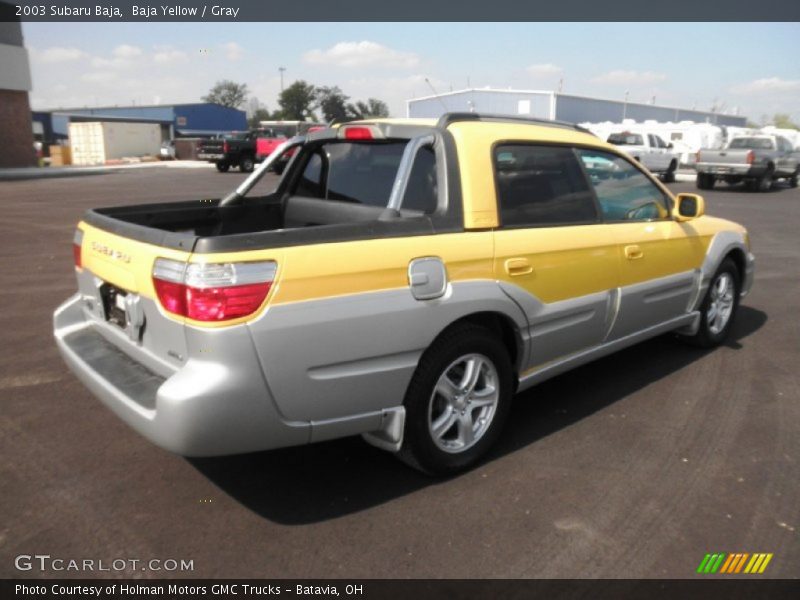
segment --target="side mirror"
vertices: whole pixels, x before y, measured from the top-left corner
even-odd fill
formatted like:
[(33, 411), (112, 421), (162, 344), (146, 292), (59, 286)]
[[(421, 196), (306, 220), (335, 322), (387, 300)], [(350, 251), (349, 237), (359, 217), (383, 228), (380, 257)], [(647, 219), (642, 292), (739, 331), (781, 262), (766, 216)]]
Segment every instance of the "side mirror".
[(667, 144), (667, 149), (672, 149), (674, 147), (672, 142), (671, 142)]
[(690, 193), (681, 193), (677, 195), (675, 204), (672, 213), (676, 221), (683, 222), (695, 219), (705, 214), (705, 204), (704, 199), (701, 195)]

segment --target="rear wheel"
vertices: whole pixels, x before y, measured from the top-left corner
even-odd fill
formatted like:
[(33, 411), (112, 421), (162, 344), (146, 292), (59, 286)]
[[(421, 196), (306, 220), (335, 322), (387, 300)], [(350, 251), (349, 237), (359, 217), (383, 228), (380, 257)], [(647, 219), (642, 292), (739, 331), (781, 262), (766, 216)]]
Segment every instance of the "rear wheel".
[(410, 384), (405, 398), (406, 420), (403, 445), (398, 456), (408, 464), (427, 473), (441, 475), (452, 474), (469, 468), (482, 458), (497, 438), (506, 418), (513, 393), (513, 373), (508, 352), (503, 344), (490, 330), (471, 324), (463, 324), (455, 327), (441, 336), (423, 355)]
[(774, 173), (773, 169), (768, 169), (757, 181), (756, 187), (758, 191), (763, 193), (768, 191), (772, 188), (773, 182), (773, 175)]
[(229, 171), (230, 165), (226, 163), (216, 163), (216, 169), (220, 172), (224, 173)]
[(800, 176), (800, 167), (798, 167), (790, 178), (788, 179), (790, 187), (795, 188), (799, 187), (798, 186), (798, 179)]
[(701, 315), (701, 322), (697, 333), (692, 336), (684, 336), (685, 340), (697, 346), (708, 348), (717, 346), (723, 342), (728, 335), (738, 307), (741, 287), (740, 275), (737, 267), (731, 258), (726, 258), (722, 263), (712, 278), (700, 309)]
[(252, 172), (254, 168), (254, 162), (253, 158), (249, 156), (241, 157), (239, 164), (240, 171), (246, 173)]
[(698, 173), (696, 179), (696, 188), (706, 190), (713, 189), (715, 181), (714, 175), (706, 173)]
[(674, 159), (670, 164), (667, 171), (662, 174), (661, 178), (662, 182), (667, 183), (672, 183), (676, 180), (675, 176), (675, 172), (677, 168), (677, 163)]

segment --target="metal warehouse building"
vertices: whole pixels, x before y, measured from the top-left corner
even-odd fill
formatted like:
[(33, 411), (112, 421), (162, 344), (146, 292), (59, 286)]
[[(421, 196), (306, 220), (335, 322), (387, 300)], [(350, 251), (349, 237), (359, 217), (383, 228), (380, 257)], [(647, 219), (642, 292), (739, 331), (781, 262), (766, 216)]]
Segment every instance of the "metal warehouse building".
[(192, 103), (187, 104), (101, 107), (87, 108), (72, 108), (33, 112), (34, 128), (39, 130), (43, 139), (48, 143), (54, 143), (69, 137), (69, 122), (110, 121), (157, 123), (162, 126), (162, 139), (166, 140), (178, 137), (206, 137), (232, 131), (247, 129), (247, 119), (244, 111), (211, 103)]
[(531, 90), (503, 90), (487, 89), (468, 89), (408, 100), (407, 113), (409, 117), (426, 118), (437, 118), (445, 112), (476, 112), (490, 114), (515, 115), (560, 120), (574, 123), (611, 121), (620, 122), (624, 119), (631, 119), (640, 122), (651, 120), (662, 122), (690, 121), (720, 125), (745, 127), (747, 117), (711, 112), (622, 101), (593, 98), (549, 91)]

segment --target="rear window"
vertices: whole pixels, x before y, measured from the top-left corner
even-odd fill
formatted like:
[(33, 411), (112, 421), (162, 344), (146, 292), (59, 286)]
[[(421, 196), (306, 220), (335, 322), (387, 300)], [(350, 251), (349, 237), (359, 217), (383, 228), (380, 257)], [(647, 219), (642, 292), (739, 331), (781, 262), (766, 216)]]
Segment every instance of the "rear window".
[(774, 148), (772, 140), (769, 138), (735, 138), (730, 142), (729, 149), (760, 149), (769, 150)]
[(644, 145), (642, 135), (625, 132), (626, 133), (618, 133), (612, 134), (608, 137), (607, 142), (618, 146), (627, 145)]
[(572, 150), (568, 148), (522, 144), (507, 144), (496, 147), (494, 157), (498, 199), (503, 227), (593, 223), (598, 221), (598, 214), (591, 190)]
[[(318, 147), (309, 157), (294, 193), (301, 196), (379, 207), (387, 207), (407, 140), (384, 142), (331, 142)], [(401, 209), (430, 213), (436, 209), (437, 201), (435, 154), (431, 148), (422, 148), (417, 154), (411, 172), (406, 193), (401, 205)]]

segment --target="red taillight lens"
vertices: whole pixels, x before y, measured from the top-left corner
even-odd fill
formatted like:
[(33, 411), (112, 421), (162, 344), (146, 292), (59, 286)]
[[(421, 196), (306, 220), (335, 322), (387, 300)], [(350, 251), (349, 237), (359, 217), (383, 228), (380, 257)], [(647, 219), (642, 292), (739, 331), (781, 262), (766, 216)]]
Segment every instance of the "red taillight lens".
[(373, 139), (373, 135), (371, 130), (367, 127), (345, 127), (345, 139), (352, 140), (369, 140)]
[(268, 294), (272, 282), (263, 283), (238, 286), (200, 289), (189, 287), (185, 287), (186, 307), (186, 317), (200, 321), (221, 321), (249, 315), (258, 309)]
[(229, 151), (229, 145), (227, 141), (226, 141), (224, 142), (223, 143), (223, 153), (228, 153)]
[(755, 153), (751, 150), (749, 150), (747, 154), (746, 159), (747, 164), (753, 164), (753, 163), (755, 159)]
[(157, 296), (162, 306), (169, 312), (182, 316), (186, 316), (186, 286), (180, 283), (162, 280), (154, 277), (153, 281)]
[(697, 163), (699, 163), (701, 159), (701, 152), (697, 150), (695, 158)]
[(153, 271), (153, 282), (159, 301), (164, 309), (171, 313), (198, 321), (213, 322), (224, 321), (253, 314), (262, 304), (269, 293), (276, 271), (276, 263), (270, 261), (255, 263), (199, 263), (187, 264), (165, 259), (157, 259)]
[(73, 250), (74, 266), (78, 269), (82, 269), (82, 247), (83, 233), (79, 228), (75, 232), (73, 239)]

